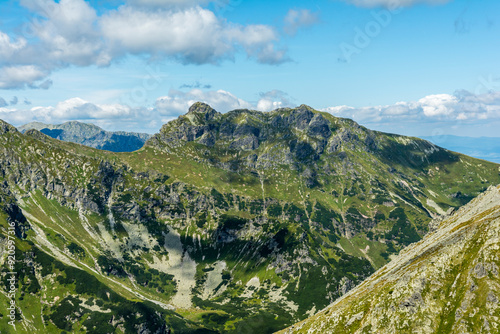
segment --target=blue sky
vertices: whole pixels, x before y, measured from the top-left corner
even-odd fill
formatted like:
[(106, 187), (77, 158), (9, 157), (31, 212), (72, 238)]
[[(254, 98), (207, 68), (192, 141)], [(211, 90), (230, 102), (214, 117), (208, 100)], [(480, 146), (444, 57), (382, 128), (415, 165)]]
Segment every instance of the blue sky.
[(305, 104), (338, 116), (351, 118), (372, 129), (421, 136), (448, 134), (467, 136), (498, 136), (500, 125), (500, 2), (492, 0), (349, 0), (283, 1), (279, 2), (232, 0), (125, 0), (121, 1), (47, 0), (24, 0), (0, 2), (0, 118), (17, 125), (33, 121), (56, 123), (72, 120), (91, 122), (111, 130), (123, 129), (154, 133), (167, 121), (187, 111), (190, 103), (199, 100), (209, 103), (221, 112), (239, 108), (249, 108), (267, 111), (278, 107)]

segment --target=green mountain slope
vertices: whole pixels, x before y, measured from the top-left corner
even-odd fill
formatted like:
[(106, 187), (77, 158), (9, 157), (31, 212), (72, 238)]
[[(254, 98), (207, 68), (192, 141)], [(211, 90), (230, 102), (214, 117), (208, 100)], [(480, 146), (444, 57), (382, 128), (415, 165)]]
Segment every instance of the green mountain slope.
[(118, 152), (131, 152), (140, 149), (151, 136), (149, 134), (128, 132), (119, 131), (115, 132), (106, 131), (95, 125), (74, 121), (57, 125), (47, 124), (36, 122), (28, 123), (18, 129), (23, 133), (29, 130), (35, 129), (51, 137), (65, 141), (81, 144), (103, 150)]
[(498, 297), (500, 293), (499, 279), (500, 219), (500, 186), (492, 187), (452, 215), (433, 222), (435, 229), (421, 241), (406, 248), (398, 257), (333, 304), (307, 320), (282, 331), (283, 333), (494, 333), (500, 331), (498, 319), (500, 312)]
[[(427, 231), (431, 217), (467, 202), (490, 185), (500, 183), (498, 165), (446, 151), (423, 140), (370, 131), (349, 120), (336, 118), (304, 106), (265, 113), (243, 110), (220, 114), (208, 106), (197, 103), (185, 115), (167, 124), (138, 151), (130, 153), (114, 153), (56, 140), (34, 130), (22, 134), (5, 123), (0, 123), (0, 183), (20, 214), (3, 220), (4, 228), (10, 219), (25, 227), (24, 242), (67, 266), (76, 268), (93, 277), (127, 301), (141, 301), (162, 311), (155, 311), (174, 332), (198, 329), (237, 333), (272, 332), (308, 317), (340, 297), (383, 265), (403, 247), (419, 240)], [(37, 324), (43, 323), (65, 297), (46, 307), (41, 291), (30, 292), (33, 300), (40, 300)], [(40, 286), (57, 279), (42, 267), (34, 266), (34, 276)], [(75, 330), (85, 325), (87, 315), (77, 310), (72, 316)], [(79, 292), (69, 289), (60, 296), (78, 296)], [(32, 250), (18, 246), (23, 254)], [(113, 328), (118, 333), (120, 328), (117, 322)]]

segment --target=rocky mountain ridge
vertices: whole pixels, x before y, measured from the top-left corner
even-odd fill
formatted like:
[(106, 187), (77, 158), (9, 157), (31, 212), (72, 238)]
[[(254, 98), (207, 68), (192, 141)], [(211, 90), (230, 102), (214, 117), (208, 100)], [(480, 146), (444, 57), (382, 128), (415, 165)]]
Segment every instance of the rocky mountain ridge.
[[(19, 259), (30, 257), (31, 266), (20, 260), (19, 269), (25, 271), (23, 299), (19, 305), (25, 318), (34, 319), (32, 324), (21, 320), (26, 328), (74, 331), (110, 323), (109, 332), (117, 331), (128, 323), (123, 309), (81, 282), (96, 279), (122, 299), (119, 304), (129, 311), (137, 309), (128, 302), (139, 299), (145, 306), (132, 323), (140, 327), (150, 315), (158, 325), (152, 332), (167, 327), (178, 332), (210, 331), (235, 333), (275, 331), (302, 319), (325, 307), (386, 263), (399, 249), (420, 239), (427, 231), (431, 217), (467, 201), (491, 184), (500, 183), (497, 165), (450, 152), (422, 140), (370, 131), (352, 121), (339, 119), (304, 106), (265, 113), (243, 110), (220, 114), (203, 104), (195, 104), (187, 114), (169, 123), (140, 150), (130, 153), (114, 153), (56, 140), (33, 129), (23, 134), (4, 122), (0, 122), (0, 178), (2, 203), (10, 203), (0, 211), (3, 234), (9, 221), (16, 221), (19, 237)], [(253, 150), (235, 144), (250, 137), (259, 142)], [(73, 319), (70, 330), (64, 327), (60, 317)], [(337, 151), (328, 153), (337, 138), (342, 138)], [(200, 142), (204, 136), (214, 138), (213, 146)], [(279, 115), (283, 126), (273, 126), (272, 122)], [(68, 303), (81, 306), (65, 313)], [(57, 266), (47, 265), (47, 259), (53, 259)], [(89, 313), (94, 322), (86, 321)], [(316, 127), (317, 122), (328, 125)]]

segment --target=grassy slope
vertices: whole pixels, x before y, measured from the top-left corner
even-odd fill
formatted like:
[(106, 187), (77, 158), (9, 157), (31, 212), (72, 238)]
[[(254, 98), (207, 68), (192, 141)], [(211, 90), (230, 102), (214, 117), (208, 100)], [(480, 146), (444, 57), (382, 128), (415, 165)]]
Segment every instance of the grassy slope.
[[(201, 146), (192, 142), (175, 152), (165, 153), (148, 146), (134, 153), (112, 153), (95, 150), (79, 145), (43, 138), (44, 144), (29, 136), (13, 144), (22, 147), (21, 155), (27, 157), (32, 153), (26, 150), (30, 145), (43, 150), (47, 142), (50, 146), (49, 152), (59, 161), (66, 161), (76, 156), (90, 163), (94, 169), (100, 160), (108, 160), (118, 165), (125, 164), (138, 172), (159, 172), (171, 176), (166, 185), (181, 182), (195, 186), (198, 191), (208, 193), (214, 188), (223, 194), (234, 194), (256, 199), (271, 198), (278, 201), (283, 209), (287, 203), (293, 203), (320, 224), (302, 226), (281, 219), (280, 224), (273, 227), (275, 233), (286, 227), (295, 236), (307, 231), (312, 254), (321, 261), (320, 266), (326, 266), (334, 271), (340, 267), (343, 251), (356, 257), (367, 258), (376, 269), (386, 262), (388, 249), (384, 235), (395, 225), (396, 219), (388, 219), (394, 208), (384, 206), (371, 200), (379, 196), (395, 202), (404, 209), (414, 231), (422, 235), (425, 231), (428, 216), (416, 209), (411, 199), (398, 199), (389, 193), (401, 194), (399, 183), (402, 175), (414, 175), (410, 181), (419, 185), (414, 194), (414, 201), (423, 202), (428, 197), (432, 198), (445, 209), (449, 206), (458, 206), (464, 198), (450, 199), (449, 194), (460, 191), (466, 194), (474, 194), (498, 179), (498, 165), (462, 156), (451, 164), (432, 163), (417, 171), (405, 162), (396, 164), (397, 173), (387, 174), (388, 162), (369, 157), (367, 153), (356, 147), (346, 150), (355, 167), (354, 172), (338, 163), (339, 173), (321, 178), (321, 187), (307, 188), (298, 172), (289, 169), (285, 166), (269, 171), (262, 170), (260, 177), (247, 172), (235, 173), (200, 162)], [(183, 311), (191, 317), (220, 329), (220, 312), (233, 313), (231, 320), (225, 322), (222, 329), (239, 331), (243, 326), (258, 322), (270, 324), (272, 328), (277, 329), (290, 320), (289, 315), (283, 314), (279, 303), (272, 309), (260, 315), (257, 311), (267, 297), (256, 294), (252, 299), (241, 301), (242, 309), (235, 311), (234, 304), (223, 306), (219, 303), (227, 297), (234, 298), (244, 290), (245, 285), (252, 277), (259, 277), (261, 282), (269, 280), (269, 289), (278, 289), (283, 286), (283, 275), (278, 275), (264, 263), (253, 267), (251, 258), (238, 256), (239, 244), (230, 245), (202, 261), (201, 253), (209, 254), (211, 248), (208, 243), (202, 252), (191, 254), (198, 262), (197, 287), (204, 281), (203, 267), (212, 266), (218, 255), (225, 259), (231, 271), (232, 282), (242, 282), (231, 286), (219, 298), (212, 301), (198, 301), (200, 307), (207, 309), (215, 308), (215, 319), (194, 310)], [(77, 212), (65, 208), (34, 193), (30, 199), (26, 198), (23, 208), (41, 221), (37, 226), (45, 232), (52, 245), (64, 251), (72, 241), (86, 249), (86, 256), (80, 261), (88, 266), (79, 266), (93, 276), (92, 266), (102, 250), (96, 240), (86, 232)], [(333, 237), (325, 228), (335, 231), (328, 224), (330, 217), (323, 222), (316, 202), (345, 216), (353, 206), (360, 214), (373, 218), (380, 212), (387, 218), (379, 221), (371, 231), (374, 235), (372, 241), (367, 241), (364, 232), (351, 239)], [(298, 283), (292, 288), (290, 298), (299, 305), (309, 305), (307, 309), (301, 309), (301, 315), (314, 303), (308, 296), (321, 295), (326, 288), (322, 283), (317, 285), (317, 293), (312, 294)], [(96, 275), (101, 281), (128, 298), (135, 298), (123, 286), (138, 289), (125, 278)], [(179, 229), (185, 244), (189, 245), (191, 233), (201, 231), (194, 221)], [(313, 266), (303, 265), (309, 269), (308, 277), (301, 277), (303, 282), (316, 279), (322, 274), (316, 273)], [(87, 216), (94, 228), (99, 222), (106, 225), (106, 217)], [(82, 169), (73, 180), (85, 187), (86, 173)], [(150, 299), (158, 298), (154, 291), (139, 287), (141, 294)], [(240, 217), (249, 218), (255, 217), (245, 209), (241, 211), (227, 211)], [(376, 181), (381, 183), (388, 190), (379, 195)], [(247, 311), (252, 309), (257, 313), (254, 318), (245, 318)], [(455, 182), (458, 175), (465, 177), (466, 183)], [(229, 152), (220, 158), (229, 160), (234, 153)], [(393, 137), (387, 137), (388, 142), (399, 144)], [(296, 240), (287, 236), (291, 248)], [(168, 295), (159, 298), (165, 303), (169, 300)], [(319, 164), (328, 163), (326, 156)], [(272, 218), (268, 209), (265, 216)], [(322, 279), (325, 285), (329, 277)]]

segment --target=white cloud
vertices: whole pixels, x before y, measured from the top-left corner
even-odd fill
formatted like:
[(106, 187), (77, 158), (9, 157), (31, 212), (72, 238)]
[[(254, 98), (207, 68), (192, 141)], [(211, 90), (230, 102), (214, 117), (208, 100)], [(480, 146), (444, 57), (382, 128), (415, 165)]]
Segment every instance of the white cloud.
[[(33, 73), (45, 73), (35, 80), (46, 78), (52, 71), (69, 66), (106, 66), (128, 55), (144, 55), (153, 59), (171, 58), (185, 64), (217, 64), (226, 59), (233, 59), (237, 53), (243, 52), (250, 58), (264, 64), (278, 64), (289, 61), (285, 49), (279, 46), (280, 36), (274, 28), (268, 25), (243, 25), (235, 24), (216, 16), (213, 11), (198, 6), (209, 2), (198, 0), (184, 2), (173, 0), (164, 1), (156, 0), (136, 0), (104, 13), (97, 13), (90, 3), (83, 0), (22, 0), (21, 4), (34, 13), (30, 23), (24, 27), (23, 34), (29, 38), (13, 38), (0, 30), (0, 70), (9, 71), (8, 68), (27, 69), (30, 65)], [(16, 81), (16, 77), (4, 74), (1, 89), (30, 87), (38, 88), (50, 88), (50, 82), (34, 85), (35, 75), (27, 76), (25, 81)], [(12, 77), (12, 81), (6, 81)]]
[(42, 62), (49, 62), (48, 67), (52, 68), (63, 65), (70, 65), (87, 66), (92, 64), (101, 65), (108, 65), (110, 60), (104, 49), (104, 45), (99, 32), (96, 28), (98, 17), (96, 11), (86, 2), (82, 0), (62, 0), (58, 3), (48, 0), (24, 0), (23, 4), (44, 18), (44, 20), (34, 19), (29, 27), (30, 32), (38, 39), (39, 43), (30, 45), (26, 53), (28, 57), (33, 56), (36, 51)]
[(30, 113), (13, 108), (0, 108), (0, 119), (1, 119), (14, 125), (20, 125), (25, 124), (32, 121), (34, 116)]
[(176, 90), (171, 90), (168, 95), (158, 98), (154, 108), (134, 108), (121, 104), (98, 104), (76, 97), (62, 101), (54, 106), (37, 106), (29, 108), (25, 106), (5, 108), (7, 104), (0, 108), (0, 118), (12, 123), (17, 126), (34, 121), (38, 121), (51, 124), (56, 124), (73, 120), (93, 123), (111, 130), (123, 130), (155, 132), (165, 123), (170, 120), (186, 113), (191, 105), (196, 102), (205, 102), (218, 111), (224, 113), (231, 110), (240, 109), (247, 109), (267, 111), (282, 107), (290, 107), (294, 105), (290, 96), (282, 91), (275, 90), (259, 94), (259, 99), (254, 102), (249, 102), (236, 96), (228, 91), (220, 90), (204, 91), (200, 89), (193, 89), (187, 92)]
[(295, 35), (299, 28), (311, 26), (319, 22), (319, 15), (310, 11), (306, 9), (298, 9), (300, 10), (291, 9), (287, 14), (284, 20), (285, 25), (284, 30), (287, 34), (291, 35)]
[[(282, 107), (292, 107), (296, 105), (293, 98), (284, 92), (277, 90), (261, 93), (256, 101), (249, 101), (242, 99), (227, 91), (221, 90), (205, 91), (198, 89), (193, 89), (187, 92), (172, 89), (167, 95), (157, 99), (155, 108), (134, 108), (119, 104), (96, 104), (80, 98), (74, 98), (63, 101), (54, 106), (42, 107), (13, 106), (17, 101), (9, 107), (0, 101), (0, 118), (12, 123), (17, 126), (33, 121), (39, 121), (47, 123), (59, 123), (71, 120), (77, 120), (93, 123), (110, 130), (122, 130), (156, 132), (164, 123), (185, 113), (193, 103), (199, 101), (207, 103), (220, 112), (225, 112), (236, 109), (250, 109), (267, 111)], [(500, 92), (494, 92), (478, 95), (465, 91), (459, 91), (452, 95), (446, 94), (429, 95), (416, 101), (398, 102), (392, 105), (361, 107), (357, 108), (344, 105), (322, 109), (336, 116), (350, 118), (373, 129), (417, 135), (440, 133), (453, 131), (458, 135), (475, 132), (470, 129), (478, 129), (488, 128), (488, 135), (498, 136), (498, 124), (500, 124)]]
[(344, 0), (345, 2), (353, 4), (360, 7), (385, 7), (393, 9), (404, 7), (408, 7), (417, 4), (422, 4), (420, 3), (426, 4), (437, 5), (446, 3), (451, 0)]
[(52, 120), (93, 119), (107, 119), (124, 118), (134, 116), (133, 109), (127, 106), (116, 104), (107, 104), (100, 105), (94, 104), (79, 98), (73, 98), (59, 103), (54, 107), (49, 107), (38, 111), (48, 119)]
[(449, 115), (453, 113), (458, 101), (457, 97), (447, 94), (439, 94), (427, 96), (419, 100), (418, 102), (420, 106), (423, 110), (425, 116), (444, 116)]
[(15, 108), (0, 108), (0, 118), (17, 125), (21, 125), (33, 121), (55, 124), (73, 120), (96, 123), (97, 124), (118, 124), (118, 128), (128, 128), (127, 124), (132, 123), (136, 124), (138, 120), (143, 121), (155, 116), (147, 108), (131, 108), (127, 106), (116, 104), (94, 104), (80, 98), (73, 98), (61, 102), (54, 106), (43, 107), (38, 106), (27, 109)]
[(342, 117), (349, 117), (361, 122), (365, 123), (409, 121), (456, 121), (494, 119), (500, 119), (500, 92), (494, 92), (478, 95), (465, 91), (457, 91), (454, 95), (446, 94), (440, 94), (430, 95), (422, 98), (417, 101), (405, 102), (399, 102), (393, 105), (354, 108), (347, 106), (330, 107), (323, 110)]
[(132, 53), (174, 57), (184, 63), (193, 63), (197, 64), (216, 63), (233, 56), (238, 46), (242, 46), (248, 55), (263, 63), (278, 63), (286, 60), (285, 55), (280, 51), (275, 50), (274, 44), (278, 39), (277, 33), (271, 27), (263, 25), (256, 25), (242, 26), (228, 23), (216, 17), (213, 12), (198, 6), (181, 10), (163, 10), (149, 11), (126, 6), (122, 6), (117, 11), (113, 11), (102, 18), (101, 25), (104, 38), (110, 43), (112, 52), (116, 54)]
[(196, 102), (203, 102), (208, 104), (218, 111), (221, 112), (226, 112), (230, 110), (247, 108), (252, 109), (253, 105), (248, 102), (237, 97), (229, 92), (223, 90), (213, 91), (203, 91), (199, 89), (194, 89), (188, 92), (184, 92), (176, 90), (171, 90), (168, 95), (157, 99), (156, 104), (156, 108), (161, 115), (174, 117), (180, 115), (185, 114), (191, 105)]
[(162, 11), (148, 12), (129, 7), (122, 7), (117, 11), (113, 12), (103, 18), (101, 22), (103, 34), (110, 42), (115, 52), (147, 53), (171, 56), (176, 56), (186, 63), (192, 62), (197, 63), (215, 62), (222, 57), (226, 57), (232, 48), (225, 37), (223, 28), (218, 20), (212, 12), (198, 7), (188, 9), (184, 11)]
[(254, 102), (250, 102), (237, 97), (231, 93), (223, 90), (211, 91), (203, 91), (199, 89), (193, 89), (188, 92), (184, 92), (177, 90), (171, 90), (168, 95), (157, 99), (156, 104), (156, 108), (161, 115), (173, 117), (180, 115), (185, 114), (191, 105), (196, 102), (203, 102), (208, 104), (218, 111), (224, 113), (231, 110), (240, 109), (249, 109), (263, 111), (268, 111), (283, 107), (290, 107), (294, 106), (292, 99), (288, 94), (279, 90), (274, 90), (264, 93), (260, 93), (258, 101)]
[(0, 89), (10, 89), (23, 88), (25, 85), (36, 86), (34, 83), (46, 77), (47, 73), (41, 69), (35, 66), (31, 65), (23, 65), (21, 66), (7, 66), (0, 69)]
[(11, 38), (7, 34), (0, 31), (0, 59), (3, 59), (4, 61), (9, 60), (20, 50), (26, 47), (27, 42), (24, 38), (20, 38), (16, 41), (11, 41)]
[(335, 115), (344, 115), (348, 113), (348, 111), (351, 111), (356, 110), (354, 107), (343, 105), (339, 106), (336, 106), (324, 108), (323, 111), (325, 111), (331, 113)]
[(282, 91), (278, 90), (273, 90), (268, 92), (260, 94), (260, 100), (257, 102), (256, 109), (262, 111), (270, 111), (278, 108), (287, 107), (291, 107), (295, 105), (292, 101), (293, 100), (289, 95)]

